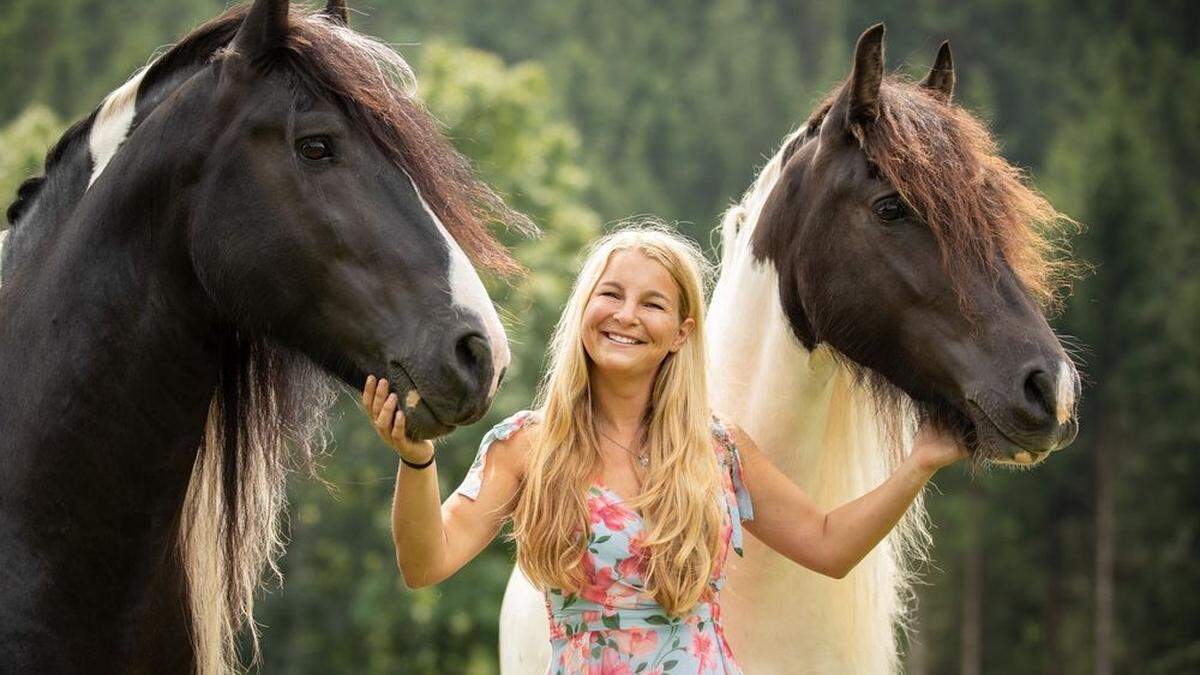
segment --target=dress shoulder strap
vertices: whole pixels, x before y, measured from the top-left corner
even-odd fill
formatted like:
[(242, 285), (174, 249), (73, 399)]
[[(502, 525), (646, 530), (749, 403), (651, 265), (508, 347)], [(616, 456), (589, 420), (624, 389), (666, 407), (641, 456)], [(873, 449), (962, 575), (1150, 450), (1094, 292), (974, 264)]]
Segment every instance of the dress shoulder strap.
[(477, 499), (482, 486), (482, 477), (487, 455), (493, 443), (508, 439), (520, 429), (540, 421), (540, 415), (537, 411), (523, 410), (510, 416), (499, 423), (486, 433), (482, 439), (476, 456), (461, 484), (456, 488), (455, 493), (473, 500)]
[(711, 427), (713, 435), (722, 447), (721, 460), (723, 466), (730, 476), (734, 498), (731, 502), (731, 520), (733, 527), (732, 545), (738, 554), (742, 555), (742, 533), (741, 522), (754, 520), (754, 510), (750, 494), (744, 482), (741, 458), (735, 441), (724, 423), (714, 415)]

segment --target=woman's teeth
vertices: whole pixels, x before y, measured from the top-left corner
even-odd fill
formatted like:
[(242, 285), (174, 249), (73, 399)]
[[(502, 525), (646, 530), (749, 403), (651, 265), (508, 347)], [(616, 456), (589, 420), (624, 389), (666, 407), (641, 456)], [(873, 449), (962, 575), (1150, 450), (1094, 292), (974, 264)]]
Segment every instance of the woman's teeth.
[(626, 345), (634, 345), (641, 344), (641, 341), (610, 333), (603, 333), (607, 338), (616, 343)]

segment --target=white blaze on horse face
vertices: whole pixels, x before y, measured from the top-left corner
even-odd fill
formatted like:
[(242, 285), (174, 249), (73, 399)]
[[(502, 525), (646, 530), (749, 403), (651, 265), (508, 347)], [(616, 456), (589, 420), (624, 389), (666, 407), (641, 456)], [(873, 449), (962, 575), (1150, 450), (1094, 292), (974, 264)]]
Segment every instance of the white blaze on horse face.
[(1075, 380), (1073, 369), (1068, 361), (1061, 361), (1056, 387), (1056, 420), (1060, 425), (1065, 423), (1070, 417), (1073, 412), (1075, 404)]
[(93, 123), (89, 138), (89, 147), (93, 162), (93, 169), (88, 183), (89, 187), (99, 176), (126, 138), (135, 115), (137, 95), (142, 79), (149, 67), (140, 70), (137, 74), (106, 97), (101, 105)]
[(425, 211), (436, 225), (446, 242), (449, 254), (449, 267), (448, 278), (454, 305), (474, 313), (480, 317), (484, 325), (491, 350), (493, 369), (493, 374), (489, 389), (489, 396), (496, 391), (501, 374), (509, 364), (510, 355), (506, 334), (487, 291), (469, 259), (425, 200), (415, 182), (406, 171), (406, 175)]

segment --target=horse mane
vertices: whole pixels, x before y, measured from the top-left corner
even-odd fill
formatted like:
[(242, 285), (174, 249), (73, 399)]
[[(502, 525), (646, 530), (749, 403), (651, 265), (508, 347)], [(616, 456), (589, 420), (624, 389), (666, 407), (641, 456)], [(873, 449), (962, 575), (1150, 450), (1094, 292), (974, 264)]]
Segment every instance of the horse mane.
[(77, 121), (68, 128), (54, 145), (49, 148), (43, 163), (43, 174), (26, 178), (18, 185), (16, 197), (6, 210), (6, 219), (10, 225), (15, 225), (42, 188), (46, 180), (46, 176), (56, 167), (66, 153), (90, 131), (95, 118), (94, 114)]
[[(902, 75), (890, 74), (884, 77), (879, 90), (880, 114), (876, 122), (851, 128), (873, 167), (894, 186), (905, 201), (927, 223), (941, 251), (943, 263), (962, 300), (965, 279), (981, 270), (994, 276), (1000, 274), (1006, 264), (1047, 312), (1057, 309), (1081, 268), (1070, 259), (1066, 240), (1079, 228), (1076, 222), (1056, 210), (1030, 183), (1026, 172), (1005, 160), (999, 153), (995, 139), (979, 119), (963, 107), (942, 99)], [(810, 118), (806, 126), (816, 131), (844, 88), (844, 82), (833, 89)]]
[(259, 660), (259, 633), (253, 618), (254, 595), (265, 582), (283, 583), (277, 562), (286, 544), (279, 525), (286, 508), (286, 477), (291, 470), (300, 469), (315, 477), (317, 454), (328, 444), (327, 417), (338, 392), (333, 380), (303, 355), (268, 342), (239, 334), (232, 329), (221, 345), (219, 382), (211, 403), (203, 443), (196, 458), (180, 518), (179, 538), (180, 558), (187, 578), (192, 640), (199, 674), (231, 672), (239, 668), (237, 633), (248, 627), (251, 665)]
[[(259, 660), (259, 635), (252, 616), (254, 596), (263, 583), (263, 574), (281, 581), (277, 560), (285, 544), (278, 525), (286, 507), (286, 475), (295, 467), (315, 471), (315, 456), (327, 439), (325, 419), (337, 389), (331, 378), (304, 356), (229, 325), (220, 348), (221, 370), (179, 520), (178, 551), (167, 559), (183, 567), (197, 672), (206, 674), (240, 670), (238, 631), (248, 628), (251, 665)], [(537, 232), (528, 218), (507, 206), (501, 197), (474, 176), (469, 161), (445, 139), (436, 121), (415, 95), (415, 78), (409, 65), (390, 47), (355, 32), (319, 12), (292, 5), (289, 14), (289, 32), (282, 47), (254, 65), (265, 70), (281, 68), (307, 93), (332, 98), (351, 122), (366, 133), (409, 175), (423, 198), (475, 264), (507, 277), (524, 271), (488, 229), (496, 223), (528, 234)], [(136, 90), (145, 93), (180, 84), (172, 79), (184, 68), (222, 59), (249, 9), (242, 5), (230, 9), (192, 31), (133, 77), (143, 77)], [(42, 175), (25, 180), (7, 211), (8, 221), (15, 225), (68, 157), (88, 150), (88, 138), (103, 105), (67, 130), (47, 153)], [(147, 111), (139, 110), (134, 126)]]

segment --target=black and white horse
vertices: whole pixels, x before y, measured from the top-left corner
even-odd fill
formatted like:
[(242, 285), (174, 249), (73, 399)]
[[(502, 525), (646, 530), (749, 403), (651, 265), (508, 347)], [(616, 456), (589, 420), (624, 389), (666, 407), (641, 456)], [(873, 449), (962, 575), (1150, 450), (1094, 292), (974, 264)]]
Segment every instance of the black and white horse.
[(257, 0), (205, 23), (104, 99), (95, 112), (69, 129), (47, 156), (44, 174), (22, 184), (0, 244), (0, 672), (216, 673), (231, 668), (239, 629), (251, 627), (252, 593), (282, 547), (277, 530), (289, 453), (303, 463), (336, 382), (359, 388), (369, 373), (389, 378), (404, 404), (413, 437), (436, 437), (485, 413), (509, 359), (506, 337), (471, 260), (504, 274), (517, 267), (483, 225), (487, 221), (524, 222), (472, 175), (411, 91), (412, 72), (396, 52), (349, 29), (341, 0), (318, 12), (290, 8), (285, 0)]

